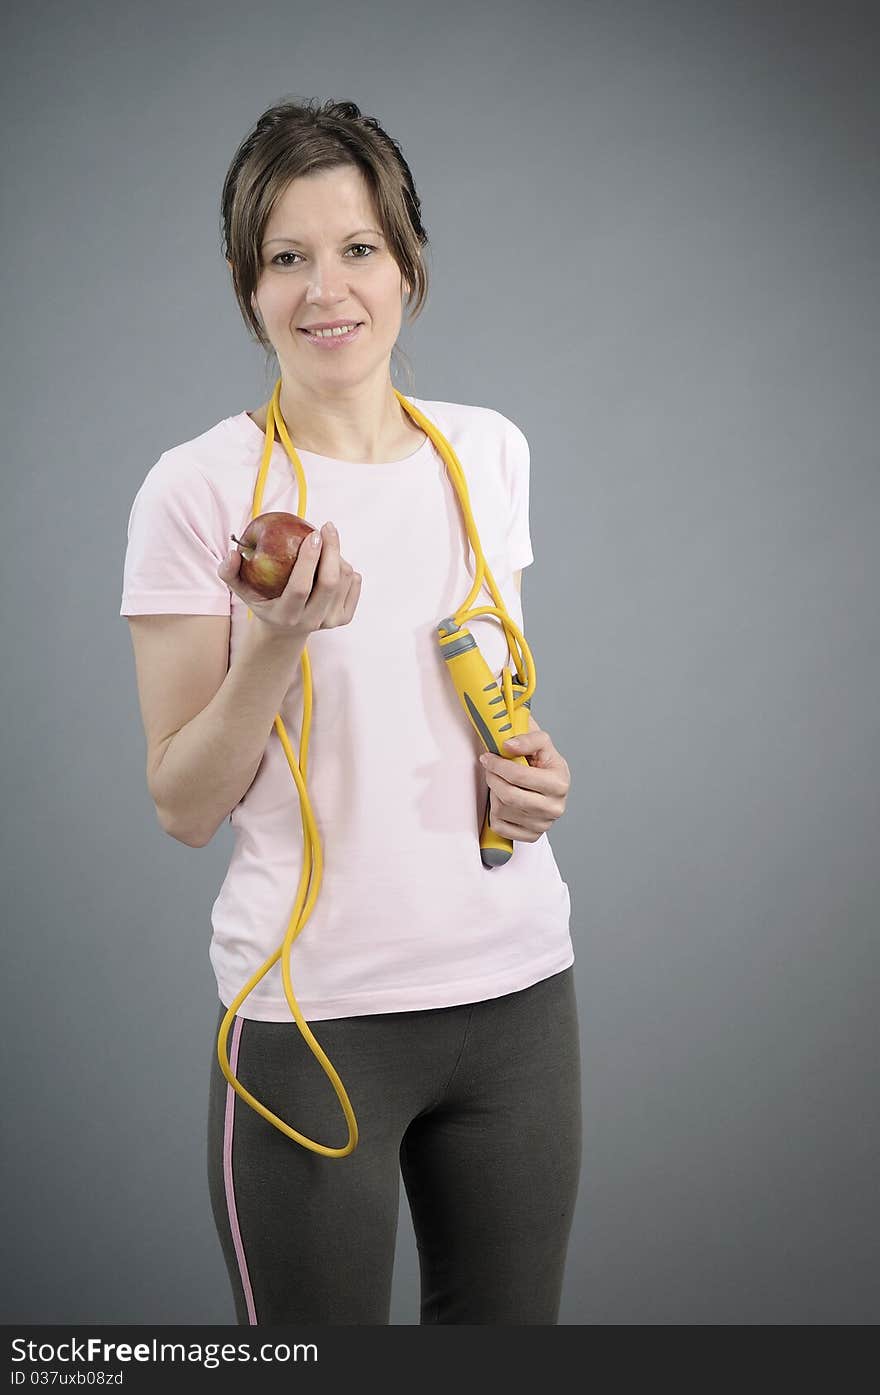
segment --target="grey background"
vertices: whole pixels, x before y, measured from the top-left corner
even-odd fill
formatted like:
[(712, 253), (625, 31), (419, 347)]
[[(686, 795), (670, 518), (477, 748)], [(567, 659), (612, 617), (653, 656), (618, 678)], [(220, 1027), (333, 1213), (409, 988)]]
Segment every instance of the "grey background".
[[(204, 1133), (216, 997), (208, 955), (210, 911), (232, 848), (228, 825), (205, 850), (190, 850), (161, 833), (144, 783), (145, 750), (127, 622), (118, 615), (127, 515), (136, 489), (161, 451), (268, 396), (260, 352), (246, 341), (219, 248), (219, 189), (235, 146), (267, 104), (286, 96), (350, 97), (401, 141), (422, 198), (433, 284), (427, 311), (401, 342), (415, 369), (415, 395), (490, 405), (515, 419), (531, 441), (533, 566), (524, 573), (525, 628), (539, 674), (534, 710), (573, 770), (568, 810), (549, 836), (571, 894), (584, 1060), (585, 1159), (561, 1317), (565, 1324), (875, 1323), (878, 1318), (878, 521), (878, 50), (868, 7), (698, 3), (384, 4), (161, 4), (15, 4), (6, 27), (4, 233), (3, 861), (6, 976), (2, 1320), (6, 1323), (233, 1323), (235, 1313), (206, 1192)], [(403, 1202), (392, 1322), (418, 1322), (416, 1249)]]

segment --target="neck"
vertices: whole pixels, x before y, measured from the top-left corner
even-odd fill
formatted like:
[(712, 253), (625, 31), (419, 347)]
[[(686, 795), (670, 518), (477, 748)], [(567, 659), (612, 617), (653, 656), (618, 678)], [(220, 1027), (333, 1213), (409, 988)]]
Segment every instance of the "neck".
[[(419, 431), (398, 400), (390, 381), (386, 381), (378, 392), (373, 384), (365, 383), (323, 397), (300, 382), (283, 379), (280, 394), (280, 410), (292, 442), (298, 448), (336, 459), (358, 462), (381, 462), (393, 456), (406, 431)], [(268, 402), (253, 418), (266, 430)]]

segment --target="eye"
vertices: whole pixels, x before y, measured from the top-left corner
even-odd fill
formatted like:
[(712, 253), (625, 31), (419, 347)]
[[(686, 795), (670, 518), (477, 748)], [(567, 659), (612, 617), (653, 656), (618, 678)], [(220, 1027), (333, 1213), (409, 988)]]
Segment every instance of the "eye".
[[(287, 267), (293, 264), (289, 262), (282, 262), (280, 258), (289, 257), (299, 257), (299, 254), (292, 252), (284, 252), (272, 258), (272, 264)], [(354, 248), (361, 248), (366, 250), (369, 255), (377, 249), (372, 244), (352, 244), (347, 250), (351, 250)], [(354, 258), (357, 260), (368, 260), (369, 256)]]

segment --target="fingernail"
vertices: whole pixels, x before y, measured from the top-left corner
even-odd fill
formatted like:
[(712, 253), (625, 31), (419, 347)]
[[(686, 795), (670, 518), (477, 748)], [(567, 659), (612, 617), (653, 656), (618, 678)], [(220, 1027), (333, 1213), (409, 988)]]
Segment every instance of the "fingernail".
[(321, 546), (322, 538), (322, 534), (320, 530), (313, 530), (311, 537), (311, 542), (314, 548), (318, 548)]

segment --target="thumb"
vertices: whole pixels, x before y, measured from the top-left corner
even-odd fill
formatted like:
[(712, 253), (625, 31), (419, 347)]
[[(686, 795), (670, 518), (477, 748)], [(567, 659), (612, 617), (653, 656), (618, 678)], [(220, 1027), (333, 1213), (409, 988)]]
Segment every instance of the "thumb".
[(547, 732), (537, 727), (507, 740), (504, 744), (505, 752), (525, 757), (529, 765), (545, 767), (553, 765), (556, 754), (551, 738)]
[(217, 570), (217, 574), (224, 580), (235, 578), (239, 574), (240, 566), (241, 552), (237, 546), (229, 551), (223, 560)]

